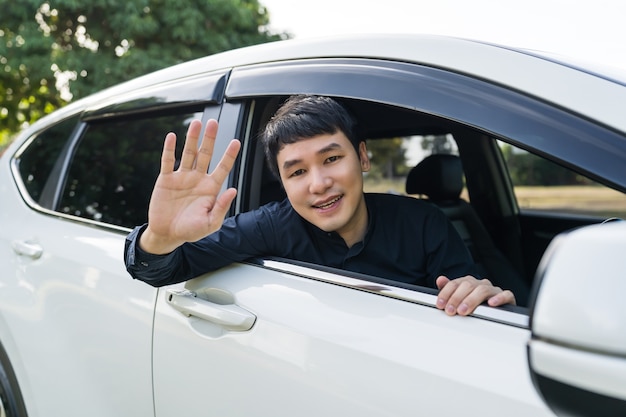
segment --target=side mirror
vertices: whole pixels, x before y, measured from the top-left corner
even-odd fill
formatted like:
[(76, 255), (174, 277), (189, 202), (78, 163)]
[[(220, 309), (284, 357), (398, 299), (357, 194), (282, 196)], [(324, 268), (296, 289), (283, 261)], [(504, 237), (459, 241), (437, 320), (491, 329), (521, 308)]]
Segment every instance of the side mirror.
[(529, 366), (534, 385), (551, 409), (559, 416), (626, 416), (626, 221), (622, 221), (585, 227), (559, 236), (552, 242), (539, 266), (535, 291), (536, 297), (531, 306), (530, 326), (532, 335), (528, 347)]

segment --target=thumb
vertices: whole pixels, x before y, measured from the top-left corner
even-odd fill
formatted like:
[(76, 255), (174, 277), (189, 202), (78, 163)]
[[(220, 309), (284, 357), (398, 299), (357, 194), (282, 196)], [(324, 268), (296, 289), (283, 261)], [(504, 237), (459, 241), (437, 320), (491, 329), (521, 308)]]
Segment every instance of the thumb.
[(436, 280), (436, 285), (439, 290), (441, 290), (449, 281), (450, 283), (450, 279), (444, 276), (439, 276)]
[(211, 211), (213, 215), (222, 219), (225, 217), (233, 201), (237, 194), (237, 190), (233, 188), (229, 188), (220, 195), (218, 197)]

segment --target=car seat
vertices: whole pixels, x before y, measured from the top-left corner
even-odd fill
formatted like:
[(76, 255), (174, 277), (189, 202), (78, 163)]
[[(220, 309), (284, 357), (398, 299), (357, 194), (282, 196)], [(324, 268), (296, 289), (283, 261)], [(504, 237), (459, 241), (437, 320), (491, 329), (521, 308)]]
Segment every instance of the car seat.
[(460, 158), (456, 155), (444, 154), (433, 154), (424, 159), (409, 171), (406, 182), (406, 193), (412, 195), (422, 195), (428, 197), (428, 200), (438, 206), (447, 216), (467, 246), (482, 277), (487, 278), (494, 284), (502, 288), (511, 290), (515, 295), (517, 304), (525, 306), (528, 302), (529, 286), (504, 255), (496, 247), (484, 225), (470, 204), (464, 200), (460, 196), (464, 186), (463, 178), (464, 172)]

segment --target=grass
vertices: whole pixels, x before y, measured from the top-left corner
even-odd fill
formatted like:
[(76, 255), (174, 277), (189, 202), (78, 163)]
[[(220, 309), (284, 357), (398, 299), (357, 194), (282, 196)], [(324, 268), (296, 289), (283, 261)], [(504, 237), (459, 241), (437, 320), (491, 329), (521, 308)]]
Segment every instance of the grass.
[[(569, 213), (588, 214), (603, 217), (617, 217), (626, 218), (626, 195), (620, 192), (600, 186), (552, 186), (548, 187), (526, 186), (519, 186), (514, 189), (520, 208), (525, 209), (545, 210)], [(364, 189), (368, 192), (390, 192), (405, 194), (404, 185), (404, 179), (392, 180), (385, 179), (381, 180), (366, 179)], [(465, 190), (462, 196), (467, 199)]]

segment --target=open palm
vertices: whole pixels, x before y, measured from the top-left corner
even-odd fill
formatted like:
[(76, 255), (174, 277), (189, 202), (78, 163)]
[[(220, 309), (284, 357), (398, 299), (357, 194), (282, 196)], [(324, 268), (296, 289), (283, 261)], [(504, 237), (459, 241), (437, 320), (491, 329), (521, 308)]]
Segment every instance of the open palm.
[(232, 201), (236, 195), (236, 190), (232, 188), (220, 193), (221, 188), (231, 169), (241, 146), (237, 140), (232, 140), (220, 161), (211, 173), (207, 173), (212, 156), (218, 125), (215, 120), (210, 120), (207, 124), (200, 147), (198, 145), (202, 122), (195, 120), (189, 125), (180, 165), (175, 171), (175, 157), (176, 135), (171, 132), (166, 136), (161, 160), (161, 169), (154, 188), (150, 203), (148, 215), (148, 227), (141, 237), (140, 246), (147, 252), (158, 254), (167, 253), (186, 242), (196, 241), (220, 228)]

